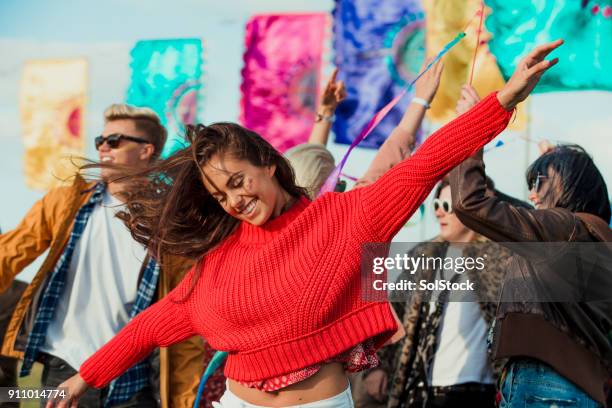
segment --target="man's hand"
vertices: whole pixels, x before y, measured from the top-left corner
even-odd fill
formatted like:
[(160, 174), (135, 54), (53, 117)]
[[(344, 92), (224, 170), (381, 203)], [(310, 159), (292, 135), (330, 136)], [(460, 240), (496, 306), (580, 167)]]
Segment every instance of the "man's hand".
[(457, 103), (456, 107), (456, 111), (458, 115), (460, 115), (468, 111), (481, 100), (475, 89), (470, 85), (462, 85), (460, 98)]
[(49, 400), (46, 405), (46, 408), (51, 408), (55, 407), (60, 408), (77, 408), (79, 398), (83, 396), (89, 387), (79, 374), (77, 374), (60, 384), (58, 388), (65, 388), (68, 394), (67, 398), (55, 400)]
[[(424, 99), (430, 104), (436, 93), (440, 83), (441, 76), (443, 69), (443, 64), (439, 59), (415, 84), (415, 96)], [(433, 60), (431, 59), (427, 59), (421, 68), (421, 71)]]
[(372, 398), (379, 402), (383, 402), (385, 399), (387, 388), (388, 377), (386, 372), (382, 369), (375, 369), (366, 375), (363, 381), (366, 391)]
[(519, 103), (526, 99), (537, 84), (541, 77), (547, 70), (558, 62), (558, 58), (551, 60), (545, 60), (545, 57), (558, 47), (563, 44), (563, 40), (557, 40), (537, 47), (519, 62), (512, 76), (508, 81), (502, 90), (498, 92), (497, 97), (501, 105), (507, 110), (511, 110)]

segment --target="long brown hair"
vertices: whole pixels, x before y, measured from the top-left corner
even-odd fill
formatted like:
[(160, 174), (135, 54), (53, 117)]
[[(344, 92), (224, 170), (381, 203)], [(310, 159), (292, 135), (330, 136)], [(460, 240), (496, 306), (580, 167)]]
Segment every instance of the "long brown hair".
[(280, 186), (293, 197), (306, 196), (306, 191), (296, 185), (293, 169), (285, 158), (258, 134), (234, 123), (216, 123), (209, 126), (200, 125), (187, 125), (186, 137), (191, 145), (164, 160), (157, 161), (146, 169), (136, 172), (110, 165), (97, 164), (84, 166), (84, 168), (101, 167), (114, 167), (120, 175), (113, 177), (112, 181), (124, 183), (122, 198), (126, 204), (126, 210), (118, 214), (130, 230), (134, 239), (147, 247), (150, 254), (161, 261), (161, 255), (174, 255), (199, 260), (231, 234), (240, 221), (227, 214), (217, 201), (204, 187), (201, 169), (213, 156), (230, 154), (237, 159), (246, 160), (257, 167), (276, 166), (275, 176)]

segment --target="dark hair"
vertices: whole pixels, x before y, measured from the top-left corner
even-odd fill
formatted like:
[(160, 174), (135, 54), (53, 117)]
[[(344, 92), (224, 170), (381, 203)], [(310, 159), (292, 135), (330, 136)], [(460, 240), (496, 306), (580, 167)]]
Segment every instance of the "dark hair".
[(528, 186), (532, 186), (538, 174), (550, 176), (549, 170), (553, 171), (554, 177), (559, 179), (561, 189), (559, 197), (554, 197), (550, 204), (554, 207), (559, 207), (567, 209), (573, 212), (583, 212), (593, 214), (600, 217), (609, 224), (611, 215), (610, 203), (606, 184), (602, 175), (587, 152), (579, 145), (566, 144), (560, 145), (539, 157), (536, 161), (531, 164), (526, 173), (526, 179)]
[(127, 209), (117, 215), (127, 224), (135, 240), (145, 245), (151, 255), (161, 261), (161, 255), (175, 255), (199, 260), (233, 232), (239, 221), (224, 211), (220, 204), (204, 187), (201, 167), (216, 154), (231, 154), (234, 158), (245, 160), (258, 167), (276, 165), (275, 177), (282, 188), (293, 197), (306, 196), (306, 191), (296, 185), (293, 170), (285, 158), (258, 134), (234, 123), (216, 123), (209, 126), (199, 125), (189, 125), (186, 129), (186, 136), (190, 146), (163, 160), (158, 161), (146, 169), (136, 172), (110, 165), (96, 164), (83, 167), (109, 167), (118, 168), (121, 175), (115, 177), (110, 181), (119, 181), (127, 184), (122, 193)]

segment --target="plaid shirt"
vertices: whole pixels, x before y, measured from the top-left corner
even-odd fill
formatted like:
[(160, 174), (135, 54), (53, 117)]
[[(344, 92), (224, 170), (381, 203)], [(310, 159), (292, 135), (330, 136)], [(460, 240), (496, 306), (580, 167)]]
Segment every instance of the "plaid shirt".
[[(104, 185), (100, 183), (93, 188), (94, 192), (88, 202), (78, 211), (68, 243), (58, 262), (52, 272), (39, 304), (33, 328), (28, 338), (21, 370), (20, 376), (24, 376), (29, 374), (41, 348), (45, 344), (47, 329), (54, 316), (57, 305), (65, 287), (66, 276), (77, 243), (81, 237), (90, 216), (95, 207), (101, 203), (105, 189)], [(133, 395), (149, 383), (150, 364), (147, 358), (128, 370), (121, 376), (110, 384), (104, 407), (110, 407), (128, 401)], [(159, 265), (151, 258), (147, 257), (148, 261), (143, 271), (141, 280), (138, 287), (136, 298), (129, 315), (131, 319), (151, 304), (154, 296), (159, 274)]]

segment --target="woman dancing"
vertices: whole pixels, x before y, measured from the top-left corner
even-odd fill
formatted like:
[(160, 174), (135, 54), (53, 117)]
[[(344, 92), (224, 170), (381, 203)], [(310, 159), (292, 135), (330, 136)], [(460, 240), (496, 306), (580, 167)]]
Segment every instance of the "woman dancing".
[[(527, 97), (545, 71), (557, 62), (543, 59), (563, 41), (557, 41), (537, 48), (522, 61), (504, 89), (487, 97), (476, 106), (432, 135), (411, 157), (398, 164), (371, 185), (344, 193), (327, 193), (311, 203), (305, 196), (305, 191), (295, 185), (293, 173), (287, 161), (259, 135), (233, 123), (194, 126), (187, 130), (191, 146), (144, 173), (126, 198), (128, 211), (123, 215), (135, 238), (146, 244), (153, 254), (170, 253), (200, 260), (174, 291), (142, 313), (82, 365), (79, 373), (60, 386), (68, 389), (69, 398), (56, 402), (58, 407), (77, 406), (79, 396), (89, 387), (102, 387), (156, 348), (167, 346), (199, 333), (216, 349), (229, 352), (225, 370), (229, 387), (219, 403), (224, 407), (280, 406), (351, 407), (352, 402), (344, 365), (349, 352), (357, 347), (377, 349), (398, 330), (388, 302), (369, 302), (363, 299), (359, 282), (361, 245), (370, 242), (389, 242), (444, 175), (504, 130), (516, 105)], [(288, 385), (272, 393), (260, 388), (270, 381)]]

